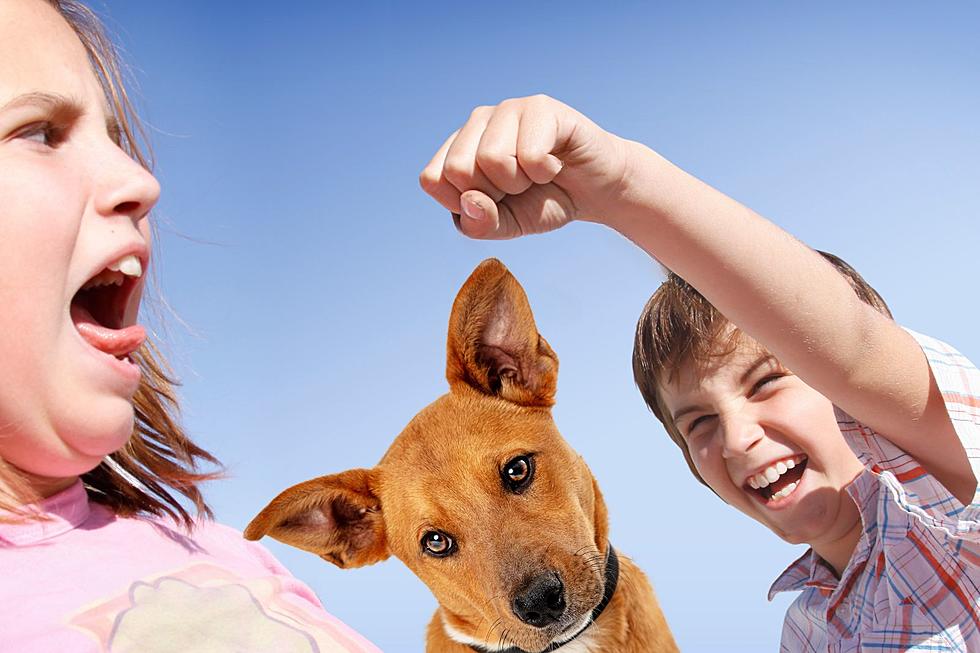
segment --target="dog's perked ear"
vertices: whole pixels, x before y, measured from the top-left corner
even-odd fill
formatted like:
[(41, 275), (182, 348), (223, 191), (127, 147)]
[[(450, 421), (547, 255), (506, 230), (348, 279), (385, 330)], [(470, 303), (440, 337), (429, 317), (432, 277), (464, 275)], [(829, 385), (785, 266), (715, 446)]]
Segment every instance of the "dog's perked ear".
[(554, 404), (558, 366), (557, 356), (537, 330), (527, 297), (521, 285), (499, 260), (490, 258), (482, 262), (464, 283), (455, 300), (449, 321), (447, 376), (451, 390), (462, 384), (521, 405), (548, 407)]
[(284, 491), (269, 503), (250, 523), (244, 531), (245, 539), (257, 540), (266, 535), (289, 545), (315, 553), (324, 559), (342, 568), (360, 567), (382, 561), (389, 557), (384, 521), (379, 500), (372, 489), (373, 471), (364, 469), (355, 469), (338, 474), (316, 478), (296, 485)]

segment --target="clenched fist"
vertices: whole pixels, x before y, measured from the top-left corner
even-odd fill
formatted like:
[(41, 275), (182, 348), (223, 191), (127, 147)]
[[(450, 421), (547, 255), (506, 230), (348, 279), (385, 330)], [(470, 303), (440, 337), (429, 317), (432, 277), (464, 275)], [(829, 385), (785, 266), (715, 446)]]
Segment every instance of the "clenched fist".
[(486, 239), (504, 239), (556, 229), (575, 219), (599, 220), (624, 191), (630, 143), (602, 129), (582, 114), (549, 96), (537, 96), (506, 100), (495, 106), (477, 107), (463, 126), (447, 139), (419, 176), (424, 190), (452, 213), (459, 229), (467, 236)]

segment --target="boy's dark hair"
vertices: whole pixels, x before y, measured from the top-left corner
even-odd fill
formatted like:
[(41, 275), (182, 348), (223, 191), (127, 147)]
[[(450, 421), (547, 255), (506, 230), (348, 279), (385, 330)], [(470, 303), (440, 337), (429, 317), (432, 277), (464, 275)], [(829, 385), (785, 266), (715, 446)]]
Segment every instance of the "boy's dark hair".
[[(667, 279), (650, 298), (643, 310), (637, 324), (632, 361), (634, 379), (647, 405), (664, 426), (669, 436), (681, 450), (691, 471), (698, 480), (704, 483), (694, 465), (684, 439), (675, 426), (665, 406), (661, 389), (661, 382), (674, 380), (679, 367), (690, 360), (698, 367), (706, 365), (712, 359), (732, 353), (738, 345), (742, 332), (737, 328), (731, 328), (731, 323), (695, 289), (675, 273), (668, 272)], [(880, 312), (891, 317), (891, 313), (881, 296), (847, 263), (835, 255), (820, 251), (818, 252), (845, 277), (860, 299)]]

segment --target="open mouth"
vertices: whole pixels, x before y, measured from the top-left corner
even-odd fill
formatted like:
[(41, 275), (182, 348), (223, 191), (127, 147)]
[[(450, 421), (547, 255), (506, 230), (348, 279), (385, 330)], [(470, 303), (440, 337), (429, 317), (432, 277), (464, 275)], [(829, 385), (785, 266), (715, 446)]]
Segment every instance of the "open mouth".
[(142, 344), (146, 336), (144, 327), (136, 325), (125, 325), (126, 310), (142, 276), (142, 264), (135, 255), (127, 255), (116, 261), (87, 281), (71, 300), (70, 311), (72, 321), (83, 339), (96, 349), (122, 360), (128, 360), (130, 354)]
[(749, 477), (745, 483), (744, 488), (758, 494), (766, 504), (778, 501), (788, 496), (796, 489), (807, 466), (808, 458), (804, 455), (796, 455), (776, 462), (760, 472)]

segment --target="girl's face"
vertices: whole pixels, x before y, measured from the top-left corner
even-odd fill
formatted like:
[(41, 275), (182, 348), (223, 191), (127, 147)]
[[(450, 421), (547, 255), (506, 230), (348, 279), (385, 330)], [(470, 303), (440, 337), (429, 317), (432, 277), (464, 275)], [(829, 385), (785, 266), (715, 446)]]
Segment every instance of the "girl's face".
[(693, 462), (702, 478), (721, 498), (791, 543), (808, 543), (825, 559), (841, 569), (848, 560), (859, 533), (860, 521), (856, 506), (844, 489), (864, 468), (848, 446), (838, 426), (832, 403), (785, 368), (751, 339), (744, 335), (733, 353), (718, 358), (703, 370), (696, 370), (691, 363), (680, 366), (675, 382), (664, 384), (664, 401), (680, 433), (685, 437)]
[[(145, 331), (135, 323), (145, 270), (150, 252), (147, 215), (160, 194), (157, 181), (117, 145), (116, 129), (101, 87), (72, 28), (44, 0), (3, 0), (0, 4), (0, 458), (26, 472), (37, 489), (46, 495), (72, 482), (76, 476), (95, 467), (105, 455), (121, 447), (133, 431), (134, 414), (131, 401), (140, 381), (139, 370), (126, 357), (144, 341)], [(111, 283), (96, 290), (81, 290), (97, 277)], [(122, 262), (122, 271), (106, 271)]]

